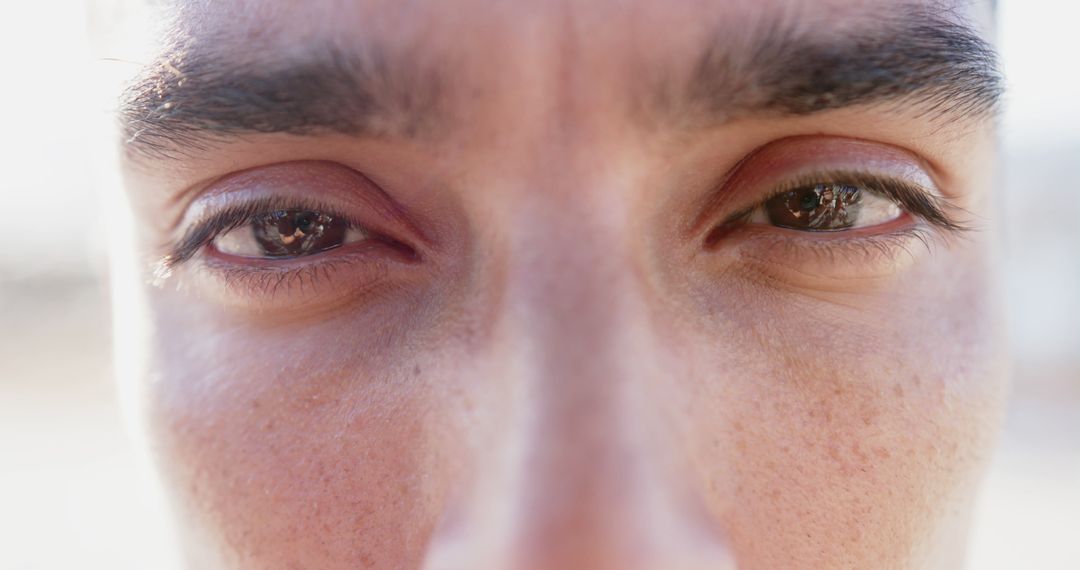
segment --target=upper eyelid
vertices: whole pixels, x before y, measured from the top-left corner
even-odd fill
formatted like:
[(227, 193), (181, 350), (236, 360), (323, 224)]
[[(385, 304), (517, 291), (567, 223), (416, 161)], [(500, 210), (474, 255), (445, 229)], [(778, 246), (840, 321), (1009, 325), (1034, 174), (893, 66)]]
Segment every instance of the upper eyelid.
[(288, 197), (300, 204), (320, 206), (324, 209), (342, 211), (363, 211), (375, 226), (401, 229), (426, 246), (435, 246), (437, 236), (429, 232), (434, 228), (418, 225), (413, 217), (416, 213), (405, 207), (381, 184), (365, 173), (351, 166), (332, 160), (302, 159), (275, 162), (249, 167), (220, 176), (198, 184), (196, 190), (184, 191), (194, 195), (184, 206), (171, 231), (173, 234), (191, 218), (191, 210), (196, 209), (206, 202), (237, 196), (251, 196), (252, 201), (266, 195)]

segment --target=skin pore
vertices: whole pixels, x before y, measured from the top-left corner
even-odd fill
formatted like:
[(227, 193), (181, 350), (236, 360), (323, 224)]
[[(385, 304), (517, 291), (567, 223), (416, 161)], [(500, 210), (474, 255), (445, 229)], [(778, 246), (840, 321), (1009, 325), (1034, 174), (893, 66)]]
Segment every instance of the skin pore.
[(993, 273), (994, 114), (1000, 92), (983, 4), (872, 0), (510, 2), (398, 0), (180, 2), (167, 8), (171, 33), (122, 100), (123, 164), (130, 235), (116, 243), (117, 336), (123, 390), (169, 492), (187, 567), (202, 569), (722, 569), (961, 568), (971, 503), (996, 433), (1006, 381)]

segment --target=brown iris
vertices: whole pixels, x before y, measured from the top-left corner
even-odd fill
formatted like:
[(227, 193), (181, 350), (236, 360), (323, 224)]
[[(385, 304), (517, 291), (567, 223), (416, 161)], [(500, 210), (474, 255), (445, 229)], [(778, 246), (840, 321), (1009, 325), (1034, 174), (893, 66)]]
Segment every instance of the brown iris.
[(291, 257), (320, 252), (343, 245), (348, 227), (348, 223), (317, 211), (296, 209), (272, 211), (258, 216), (251, 223), (256, 243), (266, 257)]
[(764, 203), (764, 208), (770, 222), (774, 225), (787, 228), (809, 231), (822, 231), (848, 229), (857, 221), (862, 199), (862, 191), (859, 187), (839, 184), (819, 184), (782, 193)]

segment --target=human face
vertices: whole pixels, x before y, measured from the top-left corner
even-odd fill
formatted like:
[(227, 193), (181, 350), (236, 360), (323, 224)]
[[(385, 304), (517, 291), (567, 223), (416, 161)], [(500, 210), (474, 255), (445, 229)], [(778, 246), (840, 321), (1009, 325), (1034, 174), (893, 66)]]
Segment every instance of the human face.
[(511, 2), (358, 0), (229, 1), (179, 3), (163, 55), (125, 97), (124, 170), (132, 232), (117, 248), (117, 321), (124, 391), (147, 436), (173, 504), (187, 563), (195, 569), (959, 568), (973, 490), (993, 439), (1005, 385), (991, 275), (995, 241), (990, 203), (994, 103), (1000, 91), (975, 7), (881, 0)]

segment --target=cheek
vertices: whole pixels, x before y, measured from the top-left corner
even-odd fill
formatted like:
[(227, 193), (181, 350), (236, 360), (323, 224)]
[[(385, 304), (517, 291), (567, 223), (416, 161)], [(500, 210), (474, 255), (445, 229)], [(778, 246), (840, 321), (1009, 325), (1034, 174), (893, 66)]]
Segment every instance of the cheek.
[(334, 568), (393, 567), (406, 561), (413, 565), (437, 513), (439, 482), (419, 474), (438, 472), (430, 442), (438, 419), (429, 409), (429, 367), (400, 353), (394, 331), (365, 329), (362, 323), (279, 326), (227, 325), (209, 315), (190, 314), (163, 312), (156, 350), (157, 377), (149, 392), (150, 412), (159, 458), (188, 529), (202, 529), (206, 551), (222, 551), (235, 558), (229, 567), (269, 569), (303, 567)]
[(854, 305), (834, 304), (781, 291), (767, 293), (745, 306), (769, 306), (768, 319), (738, 319), (718, 324), (732, 341), (719, 350), (702, 343), (702, 359), (712, 361), (711, 370), (738, 371), (695, 381), (708, 393), (709, 407), (696, 417), (700, 433), (723, 435), (701, 440), (698, 447), (703, 479), (718, 517), (728, 522), (742, 555), (767, 567), (793, 567), (796, 563), (816, 567), (919, 567), (942, 544), (962, 544), (962, 523), (949, 518), (963, 509), (990, 450), (1000, 415), (1004, 384), (990, 300), (972, 292), (984, 290), (980, 280), (940, 273), (933, 277), (912, 275), (913, 283), (950, 283), (939, 290), (914, 290), (897, 283), (900, 294), (880, 291)]

